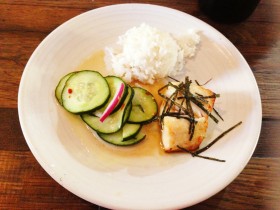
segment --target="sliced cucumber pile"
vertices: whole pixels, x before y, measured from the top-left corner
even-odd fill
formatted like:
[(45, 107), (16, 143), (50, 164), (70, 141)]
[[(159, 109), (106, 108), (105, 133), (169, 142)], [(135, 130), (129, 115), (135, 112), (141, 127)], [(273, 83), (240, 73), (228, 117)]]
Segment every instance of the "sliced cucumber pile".
[[(84, 71), (72, 72), (64, 76), (59, 82), (55, 90), (55, 96), (60, 105), (68, 111), (75, 114), (79, 114), (84, 122), (97, 133), (100, 138), (109, 143), (120, 146), (127, 146), (135, 144), (139, 142), (145, 138), (145, 134), (141, 130), (143, 124), (146, 124), (154, 120), (158, 111), (157, 103), (151, 93), (142, 88), (136, 87), (132, 87), (127, 84), (119, 77), (111, 76), (103, 77), (99, 72), (90, 70), (82, 70)], [(106, 110), (110, 110), (107, 115), (103, 115)], [(114, 106), (111, 107), (113, 102)]]
[(141, 124), (132, 124), (126, 123), (120, 130), (114, 133), (108, 134), (99, 133), (97, 134), (101, 137), (100, 138), (107, 142), (115, 145), (119, 145), (124, 146), (131, 145), (135, 144), (139, 142), (145, 138), (145, 134), (139, 131), (141, 130)]
[(130, 86), (125, 100), (124, 101), (122, 107), (117, 111), (111, 114), (106, 118), (104, 122), (101, 122), (95, 112), (88, 114), (82, 114), (81, 116), (85, 123), (98, 133), (105, 133), (107, 134), (116, 132), (122, 128), (127, 120), (128, 119), (125, 119), (126, 112), (129, 111), (129, 106), (132, 100), (134, 93), (133, 89)]

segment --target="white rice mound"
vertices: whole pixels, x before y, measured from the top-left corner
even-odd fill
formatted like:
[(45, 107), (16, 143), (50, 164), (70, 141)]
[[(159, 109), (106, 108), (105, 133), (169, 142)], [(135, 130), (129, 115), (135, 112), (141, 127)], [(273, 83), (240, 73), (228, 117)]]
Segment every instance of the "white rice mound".
[(159, 30), (144, 23), (143, 22), (140, 26), (131, 28), (124, 34), (120, 36), (115, 47), (107, 48), (105, 52), (109, 54), (109, 62), (111, 63), (111, 67), (116, 75), (122, 77), (126, 82), (130, 82), (136, 80), (144, 83), (153, 84), (155, 80), (169, 76), (175, 76), (181, 72), (185, 65), (185, 59), (194, 56), (196, 51), (197, 46), (200, 42), (200, 38), (196, 31), (192, 30), (177, 39), (173, 38), (171, 34)]

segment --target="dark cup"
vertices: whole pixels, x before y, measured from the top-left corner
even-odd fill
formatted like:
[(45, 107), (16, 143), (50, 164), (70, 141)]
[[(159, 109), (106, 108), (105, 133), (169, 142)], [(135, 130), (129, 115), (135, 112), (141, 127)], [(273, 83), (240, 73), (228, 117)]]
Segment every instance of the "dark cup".
[(199, 5), (201, 10), (208, 16), (214, 20), (219, 21), (217, 22), (231, 23), (240, 22), (244, 20), (250, 16), (253, 12), (257, 6), (260, 1), (261, 0), (199, 0)]

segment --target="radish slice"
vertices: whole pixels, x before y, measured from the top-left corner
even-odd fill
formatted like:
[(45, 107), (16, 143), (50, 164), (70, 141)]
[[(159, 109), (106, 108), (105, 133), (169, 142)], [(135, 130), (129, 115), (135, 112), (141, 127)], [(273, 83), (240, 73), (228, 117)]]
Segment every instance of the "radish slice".
[(107, 118), (117, 105), (120, 100), (122, 95), (124, 91), (124, 87), (125, 87), (124, 83), (121, 83), (120, 87), (119, 88), (114, 97), (105, 110), (100, 118), (101, 123), (102, 122)]

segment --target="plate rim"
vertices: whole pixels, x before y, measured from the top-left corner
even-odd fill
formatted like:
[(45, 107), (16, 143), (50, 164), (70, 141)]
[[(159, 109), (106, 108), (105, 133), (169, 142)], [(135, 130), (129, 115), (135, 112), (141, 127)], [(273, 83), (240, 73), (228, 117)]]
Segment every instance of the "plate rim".
[[(125, 3), (121, 4), (118, 4), (106, 6), (90, 10), (86, 12), (80, 14), (68, 20), (49, 33), (40, 43), (33, 52), (28, 61), (24, 69), (20, 82), (18, 93), (18, 114), (21, 128), (26, 142), (36, 160), (38, 161), (41, 166), (56, 182), (69, 191), (74, 194), (92, 203), (94, 199), (82, 197), (78, 194), (74, 192), (66, 186), (62, 185), (61, 184), (56, 176), (50, 172), (51, 169), (44, 164), (44, 160), (40, 158), (40, 154), (38, 154), (36, 149), (32, 143), (28, 138), (29, 137), (28, 130), (25, 126), (23, 122), (22, 100), (23, 82), (25, 79), (27, 70), (32, 63), (32, 60), (35, 55), (40, 49), (43, 44), (61, 28), (61, 26), (65, 25), (74, 20), (79, 16), (83, 16), (89, 14), (93, 12), (105, 10), (114, 8), (125, 7), (151, 7), (159, 8), (167, 10), (171, 10), (174, 12), (183, 14), (195, 19), (197, 21), (201, 22), (209, 27), (225, 39), (236, 51), (241, 59), (245, 62), (249, 69), (251, 69), (248, 63), (237, 48), (233, 45), (231, 41), (229, 40), (215, 28), (201, 20), (187, 13), (171, 8), (163, 6), (153, 4), (139, 3)], [(257, 145), (261, 130), (262, 122), (262, 106), (259, 88), (258, 87), (257, 82), (253, 73), (252, 69), (250, 73), (254, 80), (254, 85), (258, 91), (258, 100), (260, 103), (259, 111), (260, 111), (258, 131), (256, 135), (257, 139), (254, 146), (247, 159), (243, 164), (242, 169), (234, 175), (232, 175), (233, 179), (229, 179), (226, 184), (218, 189), (216, 193), (206, 196), (202, 199), (197, 199), (201, 201), (195, 201), (190, 206), (201, 202), (219, 192), (231, 183), (242, 171), (246, 166), (251, 158), (254, 151)], [(181, 204), (174, 207), (178, 208), (185, 207)], [(114, 208), (118, 208), (119, 206), (110, 205)], [(99, 200), (97, 205), (102, 205), (102, 204)], [(108, 204), (103, 204), (104, 206), (108, 206)]]

